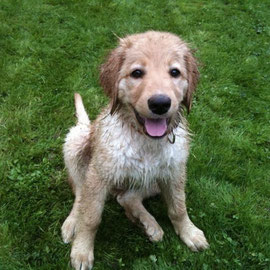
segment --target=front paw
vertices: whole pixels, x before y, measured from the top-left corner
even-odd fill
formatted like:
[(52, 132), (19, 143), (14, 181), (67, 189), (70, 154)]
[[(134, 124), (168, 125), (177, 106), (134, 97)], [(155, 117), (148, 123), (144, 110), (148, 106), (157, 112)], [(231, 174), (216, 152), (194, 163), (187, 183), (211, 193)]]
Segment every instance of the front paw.
[(201, 250), (207, 249), (209, 246), (209, 245), (204, 235), (203, 231), (199, 229), (194, 225), (192, 223), (182, 227), (179, 233), (180, 235), (180, 237), (187, 246), (193, 251), (197, 252)]
[(94, 249), (89, 247), (89, 244), (84, 241), (75, 241), (78, 239), (75, 239), (72, 246), (71, 257), (71, 264), (75, 270), (90, 270), (92, 269), (94, 260), (93, 250)]

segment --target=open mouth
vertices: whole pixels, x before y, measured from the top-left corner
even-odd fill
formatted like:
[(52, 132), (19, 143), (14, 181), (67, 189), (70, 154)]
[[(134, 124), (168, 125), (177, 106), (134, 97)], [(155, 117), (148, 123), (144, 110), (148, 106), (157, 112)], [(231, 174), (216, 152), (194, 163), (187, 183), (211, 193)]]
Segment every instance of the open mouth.
[(135, 114), (138, 121), (144, 128), (144, 133), (150, 137), (154, 139), (159, 139), (164, 137), (167, 133), (169, 118), (159, 118), (155, 119), (149, 118), (145, 118), (139, 115), (139, 113), (134, 109)]

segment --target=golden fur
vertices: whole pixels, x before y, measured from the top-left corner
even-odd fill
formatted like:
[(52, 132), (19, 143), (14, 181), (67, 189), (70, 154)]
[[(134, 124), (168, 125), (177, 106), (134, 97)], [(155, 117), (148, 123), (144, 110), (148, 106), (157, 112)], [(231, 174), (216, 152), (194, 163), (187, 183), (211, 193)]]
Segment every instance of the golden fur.
[[(72, 242), (71, 261), (74, 269), (92, 269), (94, 257), (93, 251), (95, 235), (100, 222), (103, 208), (108, 192), (117, 196), (117, 201), (124, 207), (126, 214), (131, 221), (142, 224), (145, 232), (151, 241), (161, 241), (164, 233), (153, 216), (145, 209), (142, 203), (143, 199), (155, 195), (161, 191), (168, 206), (168, 213), (176, 232), (185, 243), (194, 251), (205, 249), (208, 245), (203, 233), (190, 220), (187, 213), (185, 202), (186, 161), (188, 156), (189, 142), (188, 133), (185, 120), (181, 113), (182, 104), (190, 111), (192, 102), (192, 94), (196, 87), (199, 75), (196, 61), (186, 43), (173, 34), (162, 32), (151, 31), (146, 33), (131, 35), (119, 40), (119, 46), (111, 52), (101, 69), (100, 82), (105, 92), (110, 98), (110, 104), (91, 125), (79, 94), (75, 94), (75, 103), (78, 122), (76, 126), (72, 128), (67, 136), (64, 148), (65, 163), (69, 173), (69, 178), (76, 197), (72, 210), (62, 227), (62, 235), (65, 242)], [(157, 114), (150, 110), (149, 100), (158, 95), (170, 100), (169, 110), (161, 114)], [(159, 132), (157, 137), (154, 132)]]

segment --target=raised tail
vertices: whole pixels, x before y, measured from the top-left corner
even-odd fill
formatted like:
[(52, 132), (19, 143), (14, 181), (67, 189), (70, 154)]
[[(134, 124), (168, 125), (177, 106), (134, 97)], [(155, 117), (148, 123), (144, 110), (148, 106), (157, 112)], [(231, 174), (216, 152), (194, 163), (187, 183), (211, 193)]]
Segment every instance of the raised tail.
[(90, 123), (89, 117), (88, 116), (85, 110), (82, 99), (80, 95), (81, 94), (75, 93), (74, 96), (75, 101), (76, 115), (78, 121), (77, 124), (89, 125)]

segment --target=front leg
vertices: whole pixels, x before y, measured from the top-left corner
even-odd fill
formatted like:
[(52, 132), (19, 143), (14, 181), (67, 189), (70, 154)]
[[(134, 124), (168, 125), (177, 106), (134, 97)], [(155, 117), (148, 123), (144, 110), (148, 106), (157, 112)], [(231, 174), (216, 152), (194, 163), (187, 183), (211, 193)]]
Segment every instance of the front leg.
[(108, 187), (105, 182), (101, 180), (94, 170), (93, 168), (88, 174), (85, 182), (82, 186), (81, 193), (81, 197), (78, 203), (78, 212), (75, 237), (72, 244), (71, 257), (71, 263), (73, 267), (77, 270), (85, 270), (92, 269), (94, 258), (94, 239), (99, 225), (101, 221), (101, 217), (103, 210), (106, 197), (108, 191)]
[(190, 219), (187, 212), (185, 200), (185, 190), (184, 192), (186, 178), (185, 171), (185, 164), (182, 164), (181, 168), (181, 172), (179, 174), (178, 179), (172, 179), (171, 181), (163, 182), (161, 180), (160, 185), (161, 191), (164, 197), (168, 207), (168, 214), (176, 232), (187, 246), (193, 251), (197, 251), (205, 249), (209, 247), (209, 245), (205, 237), (203, 232), (194, 225)]

